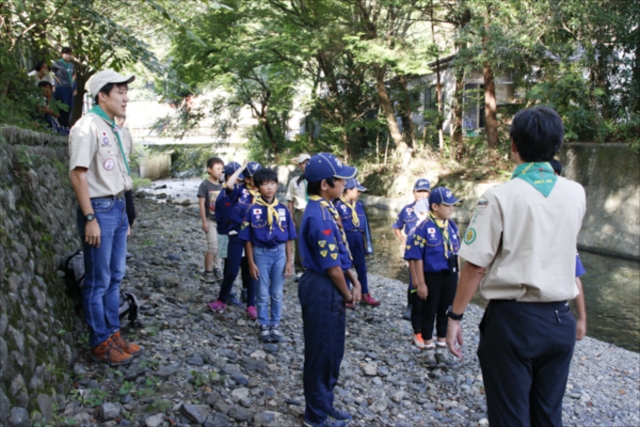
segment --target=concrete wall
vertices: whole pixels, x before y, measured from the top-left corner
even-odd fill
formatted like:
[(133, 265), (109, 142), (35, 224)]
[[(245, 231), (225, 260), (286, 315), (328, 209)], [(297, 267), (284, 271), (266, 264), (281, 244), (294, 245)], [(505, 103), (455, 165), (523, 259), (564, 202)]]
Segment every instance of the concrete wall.
[(562, 147), (561, 158), (564, 166), (563, 175), (582, 184), (586, 191), (587, 199), (587, 209), (579, 239), (579, 246), (597, 252), (640, 259), (640, 155), (631, 151), (626, 144), (605, 144), (569, 143)]
[(66, 293), (63, 281), (56, 274), (57, 267), (66, 254), (78, 248), (80, 244), (75, 225), (75, 196), (71, 190), (68, 175), (67, 139), (8, 127), (0, 129), (0, 267), (2, 282), (0, 289), (0, 425), (30, 425), (51, 420), (54, 408), (64, 405), (64, 396), (70, 386), (69, 367), (77, 353), (72, 334), (74, 318), (74, 306)]

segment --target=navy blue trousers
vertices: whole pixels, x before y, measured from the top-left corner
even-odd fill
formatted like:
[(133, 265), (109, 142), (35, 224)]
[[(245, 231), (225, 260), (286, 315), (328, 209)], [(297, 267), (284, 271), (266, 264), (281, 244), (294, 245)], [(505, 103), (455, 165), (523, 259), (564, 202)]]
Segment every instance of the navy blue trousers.
[(238, 274), (242, 269), (242, 280), (243, 286), (247, 291), (247, 307), (255, 306), (255, 299), (256, 281), (250, 277), (247, 258), (242, 256), (245, 244), (245, 242), (239, 239), (237, 235), (229, 235), (227, 258), (225, 262), (223, 274), (223, 279), (218, 299), (226, 304)]
[(576, 339), (576, 323), (567, 302), (536, 303), (501, 300), (491, 300), (480, 324), (480, 340), (478, 352), (486, 393), (489, 424), (493, 426), (562, 426), (562, 402)]
[(74, 103), (73, 88), (70, 86), (56, 86), (54, 94), (54, 99), (66, 104), (70, 109), (66, 112), (61, 110), (58, 120), (61, 126), (69, 128), (71, 127), (71, 123), (73, 107)]
[[(346, 232), (347, 240), (352, 257), (353, 265), (356, 270), (358, 278), (362, 288), (362, 294), (366, 294), (369, 293), (365, 253), (364, 234), (358, 231), (356, 232)], [(351, 283), (347, 278), (347, 284), (350, 289), (351, 287)]]
[(298, 293), (302, 309), (303, 331), (305, 344), (304, 355), (303, 382), (306, 404), (304, 420), (313, 425), (322, 424), (326, 419), (334, 403), (334, 395), (333, 390), (339, 380), (340, 366), (344, 354), (345, 344), (345, 304), (342, 296), (330, 278), (307, 269), (299, 281)]

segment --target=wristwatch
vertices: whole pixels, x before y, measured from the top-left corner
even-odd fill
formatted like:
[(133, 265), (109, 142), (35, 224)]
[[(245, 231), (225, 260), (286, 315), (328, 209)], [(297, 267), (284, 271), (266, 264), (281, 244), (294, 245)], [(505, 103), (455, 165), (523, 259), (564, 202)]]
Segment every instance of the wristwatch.
[(463, 317), (463, 313), (459, 314), (454, 313), (451, 306), (448, 307), (446, 315), (450, 318), (457, 321), (461, 320)]
[(85, 215), (85, 220), (88, 222), (90, 222), (96, 219), (95, 215), (92, 213)]

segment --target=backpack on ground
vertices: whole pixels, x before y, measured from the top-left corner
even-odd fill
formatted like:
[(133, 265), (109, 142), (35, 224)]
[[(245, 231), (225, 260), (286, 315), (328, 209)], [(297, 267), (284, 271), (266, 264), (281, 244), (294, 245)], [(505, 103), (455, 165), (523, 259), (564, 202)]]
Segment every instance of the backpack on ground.
[[(76, 310), (81, 313), (82, 307), (82, 290), (85, 280), (85, 268), (83, 255), (83, 251), (80, 249), (71, 254), (63, 261), (62, 270), (64, 273), (67, 290), (71, 297), (76, 303)], [(130, 327), (136, 328), (143, 327), (138, 318), (140, 305), (139, 301), (133, 293), (120, 289), (119, 318), (122, 320), (126, 315)]]

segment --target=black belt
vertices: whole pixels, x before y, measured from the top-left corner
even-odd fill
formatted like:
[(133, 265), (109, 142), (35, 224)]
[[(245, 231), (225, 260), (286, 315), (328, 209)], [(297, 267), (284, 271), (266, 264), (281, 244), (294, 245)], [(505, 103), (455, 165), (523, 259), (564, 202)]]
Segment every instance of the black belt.
[(120, 199), (124, 198), (125, 190), (122, 191), (114, 195), (110, 195), (92, 198), (91, 199), (91, 200), (100, 199), (111, 199), (113, 200)]

